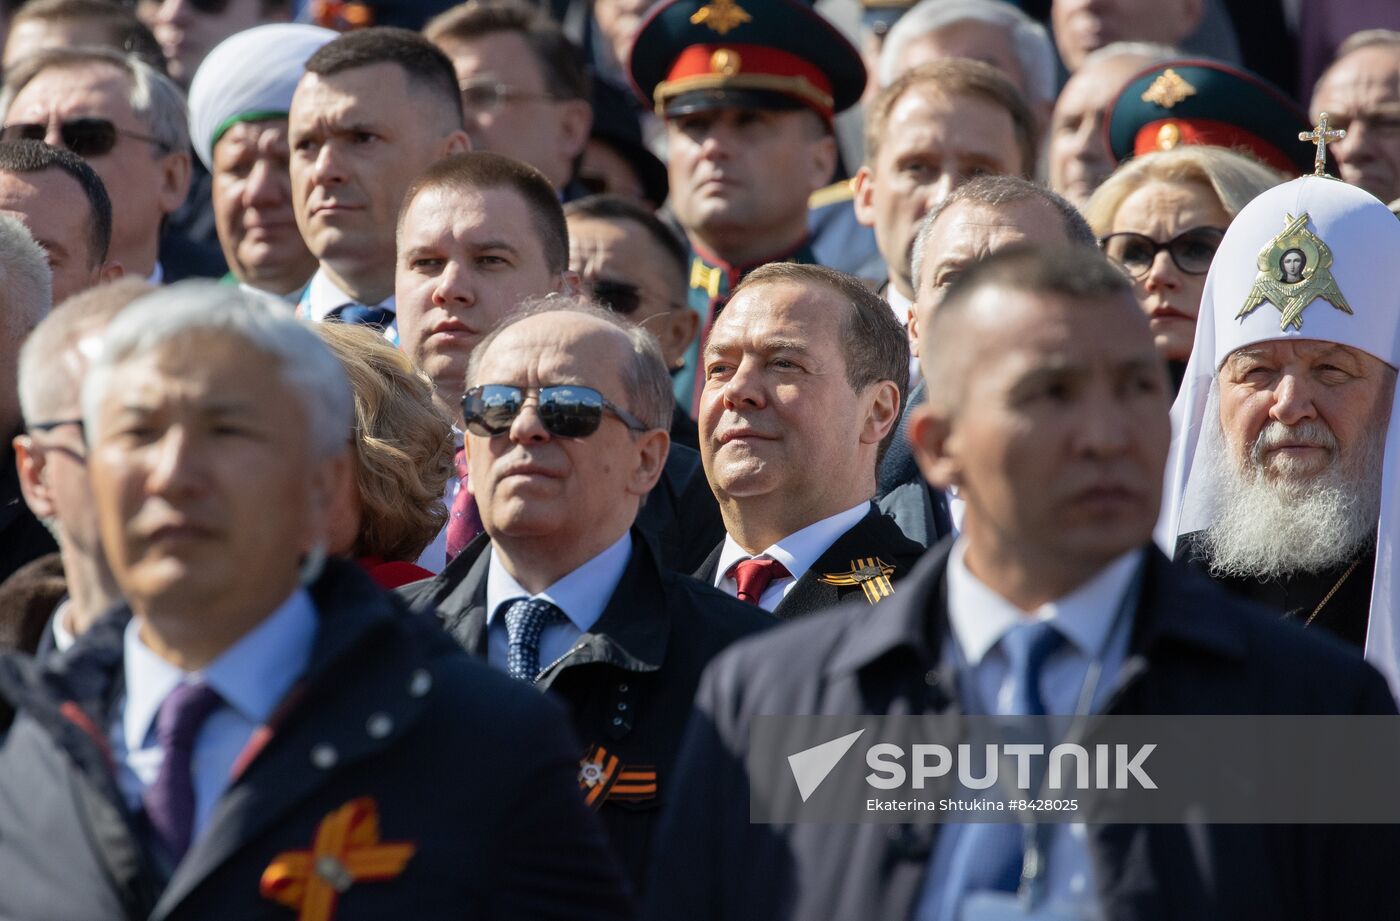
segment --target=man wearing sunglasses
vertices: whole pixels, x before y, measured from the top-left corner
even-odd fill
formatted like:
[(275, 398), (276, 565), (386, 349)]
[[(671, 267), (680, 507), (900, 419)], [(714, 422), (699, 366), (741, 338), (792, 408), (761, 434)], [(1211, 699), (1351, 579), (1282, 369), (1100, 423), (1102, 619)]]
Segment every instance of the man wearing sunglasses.
[(600, 813), (633, 883), (640, 887), (657, 818), (668, 799), (672, 766), (701, 671), (710, 658), (731, 641), (772, 624), (774, 619), (693, 579), (665, 569), (636, 520), (640, 504), (660, 478), (669, 447), (670, 381), (654, 338), (611, 312), (552, 297), (527, 304), (489, 333), (471, 355), (462, 405), (471, 478), (486, 536), (473, 543), (435, 579), (404, 590), (419, 609), (434, 611), (464, 647), (510, 675), (556, 693), (568, 703), (580, 742), (579, 788), (586, 801)]
[(566, 202), (588, 193), (573, 181), (592, 125), (591, 88), (580, 51), (571, 43), (559, 26), (532, 5), (509, 0), (487, 4), (466, 2), (434, 18), (423, 33), (452, 60), (461, 89), (466, 128), (475, 148), (512, 156), (540, 170)]
[(134, 56), (96, 48), (44, 50), (22, 61), (7, 77), (0, 102), (5, 121), (0, 140), (38, 140), (65, 148), (84, 159), (100, 177), (113, 205), (110, 260), (121, 265), (124, 275), (160, 282), (165, 274), (158, 260), (162, 223), (183, 204), (190, 181), (191, 161), (185, 104), (179, 89), (167, 78)]
[(778, 263), (756, 269), (739, 287), (717, 321), (705, 347), (699, 424), (705, 472), (720, 505), (727, 533), (695, 575), (725, 592), (788, 619), (804, 616), (856, 597), (874, 605), (897, 591), (897, 582), (924, 550), (874, 506), (877, 467), (895, 432), (907, 385), (909, 352), (906, 334), (885, 302), (854, 277), (821, 267)]
[(317, 321), (332, 319), (382, 326), (389, 340), (398, 343), (395, 294), (395, 221), (409, 186), (417, 176), (442, 157), (469, 149), (457, 87), (450, 62), (420, 35), (396, 28), (371, 28), (344, 34), (319, 49), (306, 61), (306, 70), (293, 95), (289, 118), (293, 207), (303, 238), (320, 265), (298, 301), (298, 315)]

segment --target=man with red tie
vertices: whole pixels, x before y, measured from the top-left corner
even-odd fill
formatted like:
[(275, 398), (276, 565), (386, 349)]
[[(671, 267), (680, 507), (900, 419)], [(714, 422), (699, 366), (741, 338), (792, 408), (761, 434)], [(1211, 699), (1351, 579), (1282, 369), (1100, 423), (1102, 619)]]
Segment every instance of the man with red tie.
[(699, 420), (701, 451), (708, 480), (719, 501), (728, 534), (695, 575), (724, 591), (785, 618), (803, 616), (857, 596), (874, 605), (894, 592), (893, 584), (923, 551), (873, 505), (876, 467), (894, 434), (907, 387), (909, 351), (906, 333), (885, 302), (854, 277), (822, 267), (779, 263), (757, 269), (742, 282), (714, 325), (702, 355), (702, 385)]

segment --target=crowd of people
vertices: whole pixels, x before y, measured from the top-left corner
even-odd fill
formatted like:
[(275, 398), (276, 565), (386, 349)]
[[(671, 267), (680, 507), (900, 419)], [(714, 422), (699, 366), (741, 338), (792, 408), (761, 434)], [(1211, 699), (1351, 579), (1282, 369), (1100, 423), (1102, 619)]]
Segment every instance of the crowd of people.
[[(1400, 692), (1400, 293), (1387, 272), (1400, 256), (1400, 6), (1379, 0), (647, 0), (0, 0), (0, 428), (11, 455), (0, 459), (0, 918), (27, 921), (246, 918), (910, 919), (914, 921), (1400, 918), (1400, 826), (1209, 823), (914, 825), (755, 822), (756, 729), (770, 716), (1391, 716)], [(1343, 763), (1317, 794), (1348, 784)]]

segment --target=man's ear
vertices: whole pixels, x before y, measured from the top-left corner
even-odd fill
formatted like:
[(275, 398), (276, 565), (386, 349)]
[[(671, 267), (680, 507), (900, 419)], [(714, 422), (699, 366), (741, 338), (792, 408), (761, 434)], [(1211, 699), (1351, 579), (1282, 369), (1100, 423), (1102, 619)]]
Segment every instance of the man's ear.
[(891, 381), (880, 381), (873, 385), (875, 391), (871, 405), (860, 433), (860, 443), (878, 445), (899, 422), (901, 405), (898, 385)]
[(353, 461), (350, 450), (345, 450), (335, 457), (320, 461), (314, 468), (308, 495), (311, 509), (312, 523), (308, 536), (311, 545), (329, 546), (331, 525), (334, 517), (333, 510), (334, 505), (349, 487), (348, 480), (353, 479)]
[(125, 274), (124, 266), (118, 261), (109, 259), (98, 268), (96, 274), (96, 280), (95, 284), (107, 284), (121, 279)]
[(54, 518), (56, 514), (50, 489), (47, 483), (46, 472), (46, 459), (43, 450), (34, 445), (30, 437), (26, 435), (19, 435), (12, 440), (21, 489), (26, 503), (35, 516), (41, 520)]
[(815, 192), (829, 185), (834, 174), (838, 156), (838, 152), (835, 137), (827, 131), (820, 139), (812, 141), (809, 146), (809, 192)]
[(458, 129), (449, 134), (444, 140), (439, 158), (460, 153), (470, 152), (472, 148), (470, 137), (464, 130)]
[(869, 166), (861, 166), (853, 180), (854, 197), (853, 204), (855, 215), (859, 223), (868, 227), (873, 227), (875, 223), (875, 212), (873, 200), (873, 189), (874, 179), (873, 174)]
[(943, 489), (959, 485), (961, 481), (961, 464), (956, 454), (951, 416), (926, 402), (913, 410), (907, 429), (909, 439), (916, 461), (925, 480), (933, 486)]
[(187, 151), (178, 151), (167, 154), (161, 158), (161, 184), (158, 194), (158, 201), (163, 215), (171, 214), (183, 204), (188, 194), (192, 173), (191, 154)]
[(918, 311), (911, 307), (908, 312), (907, 332), (911, 354), (915, 358), (919, 357)]
[(700, 315), (684, 305), (674, 306), (664, 315), (666, 319), (664, 330), (666, 339), (663, 343), (664, 350), (683, 356), (699, 333)]
[(554, 292), (566, 296), (574, 296), (580, 294), (581, 282), (579, 274), (571, 269), (566, 269), (557, 277)]
[(670, 448), (670, 434), (664, 429), (655, 429), (636, 435), (635, 443), (638, 453), (638, 462), (629, 478), (628, 492), (641, 498), (645, 497), (655, 486), (661, 477)]

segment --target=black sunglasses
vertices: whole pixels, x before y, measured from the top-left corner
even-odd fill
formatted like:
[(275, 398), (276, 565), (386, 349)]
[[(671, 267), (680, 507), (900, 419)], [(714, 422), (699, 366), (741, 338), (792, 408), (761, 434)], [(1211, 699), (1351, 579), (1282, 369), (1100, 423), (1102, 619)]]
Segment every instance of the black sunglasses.
[[(151, 143), (162, 149), (168, 149), (168, 145), (151, 136), (119, 128), (109, 119), (94, 117), (82, 117), (65, 121), (60, 124), (60, 138), (64, 147), (79, 157), (86, 159), (106, 155), (115, 147), (119, 135)], [(48, 132), (48, 125), (35, 123), (15, 123), (0, 128), (0, 141), (45, 140)]]
[(1149, 272), (1158, 252), (1166, 249), (1177, 268), (1186, 274), (1201, 275), (1208, 271), (1225, 232), (1222, 227), (1202, 226), (1189, 229), (1167, 241), (1160, 243), (1142, 234), (1127, 232), (1110, 234), (1099, 241), (1104, 253), (1134, 278), (1141, 278)]
[(642, 294), (638, 286), (626, 282), (603, 280), (599, 279), (587, 286), (593, 299), (616, 314), (631, 315), (641, 307)]
[[(648, 431), (651, 427), (623, 409), (613, 404), (592, 388), (574, 385), (558, 385), (538, 388), (537, 412), (546, 429), (554, 436), (573, 438), (588, 437), (599, 429), (605, 412), (611, 413), (629, 429), (638, 432)], [(468, 388), (462, 400), (463, 418), (467, 429), (478, 436), (495, 436), (507, 432), (523, 408), (527, 393), (526, 389), (510, 385), (490, 384)]]

